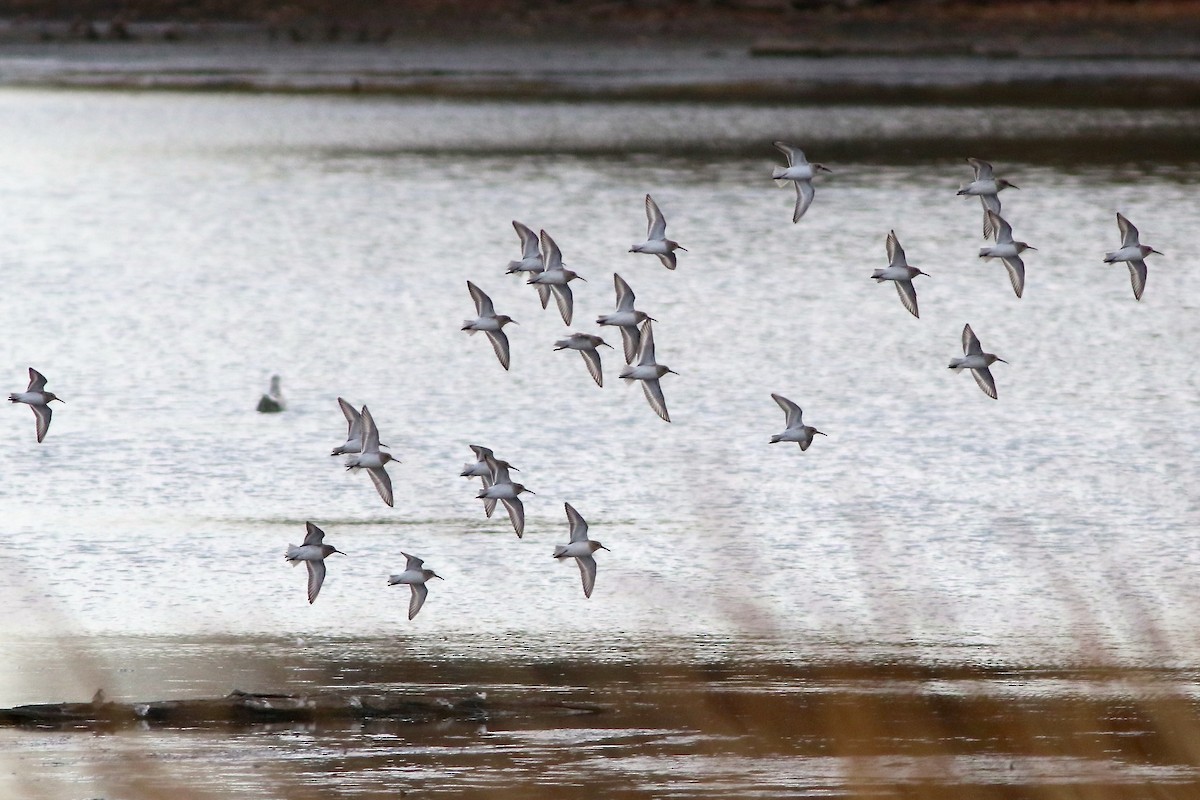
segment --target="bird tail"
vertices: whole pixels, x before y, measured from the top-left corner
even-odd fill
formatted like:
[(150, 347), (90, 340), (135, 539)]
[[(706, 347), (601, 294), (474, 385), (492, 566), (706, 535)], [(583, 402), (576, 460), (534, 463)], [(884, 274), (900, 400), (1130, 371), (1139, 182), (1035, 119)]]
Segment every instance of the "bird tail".
[(990, 259), (994, 257), (991, 254), (991, 248), (985, 247), (980, 249), (979, 256), (981, 258)]
[(289, 544), (285, 555), (285, 559), (292, 562), (294, 566), (299, 563), (298, 558), (300, 552), (300, 548), (294, 545)]
[[(1104, 262), (1109, 263), (1114, 263), (1114, 257), (1118, 254), (1115, 252), (1110, 252), (1105, 254)], [(12, 397), (9, 398), (12, 399)]]
[(567, 548), (563, 545), (555, 545), (554, 554), (552, 555), (556, 558), (561, 558), (565, 555)]
[(786, 180), (783, 176), (785, 172), (785, 168), (778, 166), (774, 166), (772, 172), (772, 178), (781, 186), (785, 184)]
[(886, 279), (882, 277), (884, 272), (883, 270), (874, 270), (871, 278), (875, 279), (878, 282), (882, 282)]
[(778, 435), (773, 435), (771, 438), (769, 443), (777, 443), (781, 441), (781, 437)]
[(474, 335), (477, 331), (472, 328), (473, 320), (464, 320), (461, 329), (467, 331), (470, 335)]

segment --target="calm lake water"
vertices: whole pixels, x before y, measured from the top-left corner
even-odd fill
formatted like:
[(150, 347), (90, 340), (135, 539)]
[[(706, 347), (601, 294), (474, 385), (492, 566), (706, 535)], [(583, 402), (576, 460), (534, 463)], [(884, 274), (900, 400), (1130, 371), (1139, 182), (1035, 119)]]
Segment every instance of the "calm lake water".
[[(0, 89), (0, 311), (10, 323), (0, 350), (0, 375), (18, 392), (34, 365), (64, 399), (41, 446), (28, 408), (9, 407), (0, 421), (0, 538), (8, 555), (0, 706), (88, 697), (100, 686), (115, 701), (222, 695), (233, 689), (281, 692), (481, 689), (496, 697), (582, 696), (611, 710), (577, 723), (120, 732), (103, 736), (57, 731), (0, 733), (0, 767), (16, 797), (149, 797), (178, 784), (199, 797), (377, 797), (397, 787), (456, 796), (695, 796), (948, 796), (965, 788), (1011, 797), (1068, 785), (1135, 797), (1140, 786), (1194, 793), (1200, 757), (1170, 733), (1195, 733), (1200, 496), (1200, 305), (1191, 281), (1199, 162), (1177, 155), (1195, 143), (1199, 112), (466, 101), (314, 95), (191, 94)], [(605, 333), (604, 388), (592, 384), (578, 355), (551, 349), (568, 328), (503, 266), (519, 251), (511, 219), (551, 232), (578, 273), (574, 330)], [(671, 425), (618, 379), (620, 337), (592, 323), (613, 308), (613, 272), (628, 280), (655, 326)], [(1025, 298), (1015, 299), (1002, 266), (979, 260), (981, 207), (953, 193), (971, 177), (965, 156), (988, 158), (1021, 189), (1003, 194), (1005, 216), (1031, 245)], [(336, 396), (369, 406), (394, 454), (395, 509), (327, 453), (345, 437)], [(514, 462), (530, 489), (525, 538), (515, 537), (502, 509), (488, 521), (460, 469), (475, 442)], [(799, 226), (790, 223), (793, 194), (768, 180), (781, 137), (833, 168)], [(549, 556), (568, 537), (563, 502), (575, 505), (604, 544), (594, 596), (583, 598), (576, 569)], [(919, 321), (871, 279), (891, 228), (928, 278), (918, 278)], [(304, 602), (305, 576), (281, 558), (313, 520), (339, 550), (317, 603)], [(513, 317), (511, 372), (501, 369), (486, 340), (457, 330), (473, 314), (468, 279)], [(999, 402), (948, 369), (965, 322), (1007, 363), (994, 365)], [(653, 193), (685, 252), (675, 273), (626, 249), (644, 237), (644, 193)], [(1118, 244), (1117, 210), (1156, 248), (1143, 301), (1133, 300), (1126, 268), (1101, 262)], [(408, 590), (386, 585), (404, 550), (443, 574), (416, 620), (406, 620)], [(791, 396), (826, 437), (807, 450), (766, 443), (784, 424), (771, 392)], [(288, 411), (264, 416), (253, 409), (273, 372), (282, 375)], [(963, 731), (995, 716), (1012, 740)], [(1066, 717), (1044, 749), (1028, 731)], [(1165, 142), (1162, 152), (1112, 146), (1128, 139)]]

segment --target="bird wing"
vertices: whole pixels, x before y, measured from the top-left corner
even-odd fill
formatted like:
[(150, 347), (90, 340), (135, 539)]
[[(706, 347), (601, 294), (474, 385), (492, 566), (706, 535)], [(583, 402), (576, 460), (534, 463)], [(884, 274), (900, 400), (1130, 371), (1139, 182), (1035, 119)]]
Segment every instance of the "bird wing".
[(36, 436), (38, 444), (42, 442), (48, 430), (52, 416), (52, 409), (47, 405), (30, 405), (36, 418)]
[(412, 620), (420, 610), (428, 594), (428, 588), (423, 584), (410, 584), (411, 593), (407, 619)]
[(620, 330), (622, 335), (625, 360), (627, 364), (632, 362), (637, 356), (639, 349), (641, 336), (637, 326), (620, 326)]
[(510, 348), (509, 341), (506, 335), (503, 331), (486, 331), (485, 333), (492, 345), (496, 355), (504, 368), (508, 371), (510, 364)]
[(597, 569), (597, 565), (595, 559), (590, 555), (576, 556), (576, 561), (580, 570), (585, 597), (589, 599), (594, 586)]
[(303, 543), (304, 547), (314, 545), (319, 546), (323, 543), (324, 533), (322, 529), (310, 522), (306, 522), (306, 527), (307, 533)]
[(1002, 257), (1002, 260), (1008, 272), (1011, 284), (1018, 298), (1022, 297), (1025, 278), (1025, 267), (1022, 260), (1019, 256)]
[(789, 166), (793, 166), (797, 164), (804, 164), (808, 163), (803, 151), (787, 144), (781, 141), (777, 141), (772, 144), (785, 155)]
[(575, 508), (569, 503), (564, 503), (564, 505), (570, 527), (570, 543), (587, 540), (588, 524)]
[(555, 284), (550, 287), (556, 300), (560, 313), (565, 324), (570, 326), (573, 313), (573, 294), (569, 284)]
[(996, 239), (997, 231), (993, 223), (993, 217), (998, 218), (1001, 210), (1001, 203), (997, 194), (993, 194), (979, 196), (984, 211), (983, 228), (983, 235), (985, 239), (989, 238)]
[(485, 460), (490, 476), (490, 485), (502, 485), (511, 483), (507, 462), (497, 459), (490, 454)]
[(798, 442), (800, 448), (802, 452), (806, 451), (812, 443), (814, 437), (810, 434), (807, 438), (802, 440)]
[(361, 451), (363, 453), (378, 452), (380, 446), (378, 429), (368, 408), (364, 405), (361, 410), (361, 417), (363, 429), (363, 439)]
[[(1137, 228), (1118, 212), (1116, 216), (1119, 228), (1122, 238), (1122, 248), (1139, 245), (1139, 233)], [(35, 374), (31, 368), (31, 377)], [(31, 381), (31, 390), (33, 385)]]
[(393, 490), (390, 477), (383, 467), (373, 467), (368, 469), (369, 474), (382, 499), (389, 507), (393, 507)]
[(487, 456), (494, 456), (493, 451), (489, 448), (478, 445), (469, 445), (469, 447), (475, 455), (478, 461), (484, 461)]
[(547, 308), (550, 296), (550, 287), (544, 284), (535, 284), (536, 289), (543, 309)]
[(982, 355), (982, 350), (980, 342), (973, 332), (969, 324), (965, 324), (962, 334), (962, 344), (965, 355)]
[(640, 335), (641, 339), (638, 353), (639, 357), (638, 365), (646, 365), (655, 364), (655, 347), (651, 322), (648, 318), (643, 324), (640, 331)]
[(470, 281), (467, 281), (467, 285), (476, 307), (478, 317), (495, 317), (494, 307), (490, 297)]
[(967, 158), (968, 162), (973, 168), (976, 181), (983, 180), (993, 180), (993, 166), (988, 162), (973, 158)]
[(406, 564), (405, 571), (420, 571), (423, 566), (424, 560), (402, 551), (401, 555), (405, 556), (406, 560)]
[(522, 501), (518, 498), (510, 498), (501, 501), (508, 512), (512, 524), (516, 533), (519, 538), (523, 537), (524, 525), (524, 511)]
[(772, 393), (771, 397), (781, 408), (785, 413), (785, 428), (789, 429), (802, 424), (802, 409), (794, 402), (778, 394)]
[(971, 371), (976, 382), (983, 391), (991, 398), (997, 399), (997, 392), (994, 379), (988, 367), (971, 369)]
[(350, 439), (361, 435), (361, 414), (350, 404), (343, 397), (338, 397), (337, 401), (347, 422), (348, 426), (347, 438)]
[(579, 350), (580, 354), (585, 362), (589, 373), (598, 386), (603, 386), (603, 378), (601, 366), (601, 358), (597, 350), (592, 349), (590, 350)]
[(648, 221), (647, 234), (647, 240), (661, 240), (665, 239), (666, 220), (661, 211), (651, 196), (648, 193), (645, 197), (645, 209)]
[(668, 269), (672, 270), (676, 269), (677, 263), (677, 258), (674, 252), (664, 253), (656, 254), (661, 263)]
[(899, 296), (903, 305), (910, 313), (919, 318), (917, 299), (915, 288), (910, 278), (909, 280), (900, 280), (894, 281)]
[(1011, 225), (996, 212), (989, 208), (985, 208), (985, 216), (988, 217), (994, 231), (996, 232), (995, 239), (997, 243), (1009, 243), (1013, 241), (1012, 230)]
[(530, 228), (516, 220), (512, 220), (512, 224), (516, 232), (520, 239), (522, 248), (522, 260), (540, 256), (538, 236)]
[(562, 269), (562, 256), (561, 251), (552, 238), (543, 229), (540, 233), (543, 256), (544, 271), (553, 271)]
[(797, 223), (806, 212), (811, 204), (815, 196), (815, 190), (811, 181), (795, 180), (796, 202), (793, 217), (793, 223)]
[(307, 599), (310, 604), (314, 602), (321, 588), (326, 572), (326, 568), (323, 560), (316, 561), (305, 561), (308, 571)]
[(634, 309), (635, 295), (627, 283), (618, 274), (614, 273), (614, 284), (616, 292), (616, 311), (619, 313), (632, 312)]
[(652, 408), (664, 421), (670, 422), (669, 414), (667, 410), (663, 393), (658, 379), (642, 380), (641, 382), (644, 393)]
[(47, 381), (46, 377), (32, 367), (28, 369), (30, 379), (27, 390), (29, 392), (39, 392), (44, 391)]
[(905, 253), (899, 242), (894, 230), (890, 230), (886, 242), (887, 251), (889, 260), (889, 266), (907, 266)]
[[(1130, 274), (1131, 282), (1135, 299), (1140, 300), (1144, 289), (1147, 276), (1147, 268), (1144, 260), (1138, 259), (1127, 262)], [(49, 419), (49, 411), (48, 407), (34, 407), (35, 412), (40, 408), (46, 408), (47, 418), (47, 426)], [(39, 442), (41, 438), (39, 434)]]
[(496, 506), (497, 500), (493, 498), (485, 498), (484, 507), (486, 517), (490, 519), (494, 512)]

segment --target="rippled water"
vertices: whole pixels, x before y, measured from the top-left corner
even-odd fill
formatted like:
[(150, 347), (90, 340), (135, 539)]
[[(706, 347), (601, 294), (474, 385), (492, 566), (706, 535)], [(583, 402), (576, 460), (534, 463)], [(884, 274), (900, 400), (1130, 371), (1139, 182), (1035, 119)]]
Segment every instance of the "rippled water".
[[(0, 90), (0, 257), (5, 277), (0, 373), (15, 392), (35, 365), (65, 399), (40, 447), (28, 409), (9, 407), (0, 423), (0, 512), (8, 561), (5, 684), (0, 705), (89, 696), (98, 683), (125, 700), (251, 687), (215, 667), (226, 650), (210, 642), (280, 637), (250, 658), (262, 690), (296, 690), (297, 672), (272, 660), (292, 648), (322, 664), (343, 643), (366, 642), (402, 659), (516, 663), (715, 659), (751, 663), (906, 660), (937, 663), (1195, 665), (1200, 649), (1196, 618), (1200, 378), (1191, 361), (1200, 328), (1190, 274), (1197, 161), (1111, 156), (1095, 136), (1195, 136), (1190, 112), (1129, 114), (981, 109), (710, 107), (686, 104), (542, 103)], [(551, 350), (566, 328), (502, 267), (518, 253), (510, 219), (549, 230), (586, 283), (576, 283), (576, 330), (613, 307), (612, 272), (625, 276), (655, 319), (659, 358), (681, 374), (663, 380), (673, 424), (656, 419), (638, 389), (620, 386), (617, 355), (605, 351), (605, 388), (593, 386), (577, 354)], [(953, 193), (971, 174), (963, 158), (1019, 149), (1016, 132), (1056, 144), (996, 166), (1022, 189), (1004, 193), (1005, 216), (1030, 244), (1026, 297), (1016, 300), (1001, 266), (978, 260), (980, 206)], [(725, 764), (681, 752), (678, 762), (631, 754), (605, 764), (623, 776), (643, 775), (638, 797), (666, 792), (664, 774), (741, 776), (708, 788), (717, 796), (762, 783), (759, 770), (843, 775), (813, 754)], [(343, 438), (336, 396), (368, 404), (395, 454), (396, 508), (383, 506), (366, 476), (348, 474), (326, 453)], [(529, 488), (527, 535), (518, 541), (502, 513), (488, 521), (459, 467), (481, 442), (518, 465)], [(792, 193), (772, 186), (773, 138), (795, 139), (832, 168), (802, 224), (790, 225)], [(576, 570), (549, 557), (568, 533), (562, 503), (572, 502), (604, 545), (594, 597), (583, 599)], [(515, 319), (512, 372), (503, 372), (486, 341), (457, 330), (471, 312), (469, 278)], [(311, 519), (340, 550), (316, 604), (304, 602), (304, 575), (280, 558)], [(917, 279), (922, 319), (907, 315), (892, 288), (870, 282), (891, 228), (929, 278)], [(1134, 302), (1125, 268), (1100, 261), (1117, 243), (1116, 210), (1127, 214), (1156, 249), (1143, 301)], [(999, 402), (947, 368), (964, 322), (1011, 365), (995, 365)], [(685, 252), (675, 273), (625, 250), (642, 237), (644, 193), (653, 192)], [(123, 669), (131, 635), (195, 651), (197, 680)], [(407, 592), (385, 586), (406, 550), (444, 575), (415, 621), (406, 621)], [(827, 437), (806, 451), (766, 443), (784, 422), (769, 393), (791, 396)], [(288, 412), (262, 416), (252, 410), (271, 373), (282, 374)], [(852, 767), (920, 775), (961, 766), (917, 760)], [(299, 759), (328, 759), (338, 736), (291, 750)], [(230, 777), (224, 790), (256, 797), (254, 776)], [(277, 733), (294, 746), (307, 732)]]

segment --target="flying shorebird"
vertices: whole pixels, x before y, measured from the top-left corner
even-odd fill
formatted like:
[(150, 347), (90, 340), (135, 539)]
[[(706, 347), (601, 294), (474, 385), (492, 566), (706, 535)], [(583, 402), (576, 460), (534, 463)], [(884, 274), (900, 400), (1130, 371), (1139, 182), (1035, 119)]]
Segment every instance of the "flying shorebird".
[[(346, 440), (343, 444), (332, 449), (330, 456), (354, 454), (360, 453), (362, 449), (362, 414), (351, 405), (343, 397), (338, 397), (337, 401), (347, 422), (348, 427)], [(381, 443), (380, 447), (388, 447)]]
[(677, 242), (666, 238), (666, 221), (661, 211), (651, 196), (647, 193), (644, 203), (648, 221), (647, 234), (647, 240), (640, 244), (633, 244), (628, 252), (637, 253), (643, 253), (656, 255), (664, 266), (671, 270), (676, 269), (677, 259), (674, 250), (688, 251)]
[(1038, 249), (1026, 243), (1013, 240), (1011, 226), (996, 212), (986, 209), (985, 214), (996, 234), (996, 245), (980, 248), (979, 257), (985, 259), (1000, 258), (1005, 266), (1015, 293), (1018, 298), (1022, 297), (1025, 278), (1025, 266), (1019, 254), (1025, 251)]
[(405, 571), (389, 576), (388, 586), (406, 584), (410, 586), (411, 594), (408, 612), (408, 619), (412, 620), (420, 610), (428, 594), (426, 583), (429, 579), (434, 578), (443, 579), (432, 570), (423, 567), (423, 560), (412, 555), (402, 552), (406, 559)]
[(777, 394), (772, 393), (771, 397), (785, 411), (785, 430), (771, 437), (770, 443), (787, 442), (796, 442), (802, 451), (806, 451), (811, 444), (815, 434), (826, 436), (828, 435), (811, 426), (804, 425), (802, 421), (802, 410), (797, 404)]
[[(513, 220), (512, 224), (520, 239), (522, 247), (522, 259), (508, 262), (506, 274), (515, 274), (524, 272), (534, 274), (542, 273), (544, 267), (543, 260), (539, 247), (538, 235), (519, 221)], [(542, 307), (546, 308), (549, 298), (549, 287), (538, 284), (537, 288)]]
[(611, 347), (599, 336), (582, 333), (573, 333), (568, 337), (555, 342), (555, 350), (571, 349), (579, 351), (591, 376), (598, 386), (603, 386), (603, 378), (601, 368), (601, 360), (598, 350), (599, 346)]
[(592, 554), (599, 549), (609, 550), (599, 542), (587, 538), (588, 524), (577, 511), (568, 503), (564, 503), (570, 527), (570, 539), (568, 545), (555, 545), (553, 557), (559, 559), (574, 557), (580, 570), (585, 598), (590, 598), (596, 578), (597, 565)]
[(815, 195), (812, 179), (820, 172), (833, 172), (822, 164), (808, 162), (803, 151), (777, 140), (773, 145), (786, 156), (788, 164), (787, 168), (775, 166), (771, 177), (778, 182), (791, 181), (795, 182), (796, 202), (793, 217), (793, 223), (797, 223), (810, 206)]
[(474, 463), (465, 463), (459, 476), (464, 477), (490, 477), (491, 472), (486, 460), (490, 458), (506, 469), (519, 470), (506, 461), (497, 459), (491, 449), (477, 445), (468, 445), (475, 454), (477, 459)]
[(530, 278), (526, 283), (542, 286), (548, 286), (554, 295), (564, 323), (570, 326), (573, 313), (573, 294), (568, 282), (575, 279), (585, 280), (575, 272), (564, 268), (560, 248), (543, 229), (540, 233), (544, 264), (544, 270)]
[(504, 369), (508, 370), (510, 363), (510, 348), (508, 340), (502, 329), (507, 324), (515, 322), (509, 315), (496, 315), (491, 298), (470, 281), (466, 282), (476, 307), (478, 317), (474, 320), (464, 320), (461, 329), (472, 335), (478, 331), (484, 332), (490, 341), (497, 356)]
[(346, 463), (346, 470), (366, 469), (383, 500), (389, 507), (393, 507), (393, 492), (391, 480), (384, 467), (390, 461), (399, 461), (393, 455), (380, 451), (379, 431), (367, 407), (363, 406), (361, 410), (363, 445), (359, 454), (350, 456)]
[(508, 474), (508, 468), (502, 465), (492, 457), (486, 459), (491, 474), (483, 479), (484, 485), (476, 497), (485, 501), (485, 509), (489, 517), (496, 500), (504, 504), (515, 532), (519, 538), (523, 537), (524, 525), (524, 513), (523, 504), (519, 497), (522, 492), (536, 493), (519, 483), (513, 483)]
[(666, 422), (670, 421), (659, 379), (668, 373), (678, 374), (666, 366), (656, 362), (652, 326), (651, 320), (647, 319), (643, 324), (640, 330), (639, 362), (636, 366), (623, 367), (619, 377), (629, 383), (640, 380), (645, 395), (653, 410)]
[(929, 275), (919, 269), (908, 265), (904, 252), (893, 230), (889, 232), (886, 242), (889, 259), (889, 264), (886, 268), (875, 270), (871, 277), (879, 283), (889, 280), (894, 282), (900, 298), (905, 308), (915, 317), (919, 317), (916, 292), (911, 280), (918, 275)]
[(951, 359), (949, 367), (957, 372), (966, 369), (970, 369), (979, 387), (990, 397), (994, 400), (998, 397), (994, 379), (988, 367), (995, 362), (1010, 363), (993, 354), (983, 352), (980, 342), (973, 332), (969, 324), (964, 327), (962, 334), (962, 341), (964, 357)]
[(640, 336), (638, 325), (651, 318), (645, 313), (634, 309), (635, 295), (629, 286), (618, 274), (614, 273), (614, 281), (617, 307), (615, 313), (598, 317), (597, 324), (604, 326), (617, 326), (622, 334), (626, 364), (632, 362), (639, 350)]
[(1140, 244), (1138, 229), (1121, 214), (1117, 212), (1117, 220), (1122, 237), (1121, 249), (1105, 254), (1105, 263), (1126, 262), (1129, 269), (1134, 298), (1140, 301), (1147, 277), (1147, 269), (1144, 258), (1152, 253), (1162, 255), (1164, 254), (1147, 245)]
[(47, 432), (52, 416), (52, 410), (48, 404), (52, 401), (66, 402), (52, 393), (44, 390), (48, 379), (31, 366), (28, 370), (30, 379), (27, 389), (23, 392), (11, 393), (8, 398), (11, 403), (25, 403), (31, 407), (36, 418), (36, 436), (38, 444), (42, 442)]
[(959, 190), (956, 195), (963, 196), (979, 196), (984, 210), (983, 233), (984, 238), (995, 238), (996, 230), (987, 214), (988, 210), (998, 215), (1001, 211), (1001, 204), (997, 193), (1006, 188), (1020, 188), (1004, 179), (995, 179), (992, 165), (988, 162), (973, 158), (967, 158), (968, 163), (974, 168), (974, 180)]
[(321, 588), (326, 572), (324, 559), (333, 553), (346, 554), (332, 546), (323, 544), (324, 532), (311, 522), (306, 522), (307, 534), (301, 546), (289, 545), (284, 558), (294, 566), (302, 561), (306, 564), (308, 572), (308, 582), (307, 597), (310, 604), (314, 602)]

